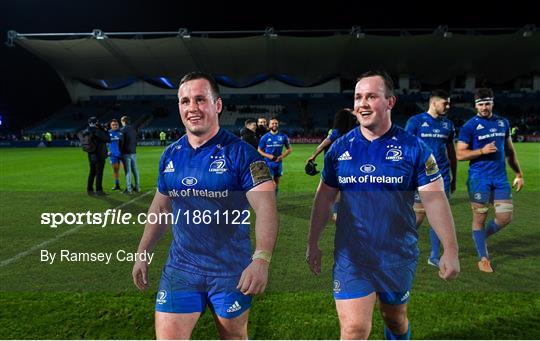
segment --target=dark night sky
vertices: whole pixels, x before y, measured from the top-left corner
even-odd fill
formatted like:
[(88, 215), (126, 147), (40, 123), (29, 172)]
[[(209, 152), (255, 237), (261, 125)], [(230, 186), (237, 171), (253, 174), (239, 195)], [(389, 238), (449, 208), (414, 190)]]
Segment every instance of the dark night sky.
[(7, 31), (12, 29), (20, 33), (90, 32), (97, 27), (105, 32), (132, 31), (175, 31), (182, 27), (192, 30), (262, 30), (268, 26), (278, 29), (326, 29), (335, 28), (348, 29), (356, 25), (366, 28), (434, 28), (444, 23), (451, 28), (476, 27), (521, 27), (529, 23), (539, 23), (531, 3), (511, 1), (511, 5), (496, 5), (492, 2), (474, 2), (474, 7), (457, 2), (433, 1), (428, 5), (415, 1), (403, 1), (397, 5), (381, 1), (355, 1), (359, 5), (351, 6), (349, 1), (330, 1), (305, 3), (270, 1), (250, 1), (248, 5), (230, 1), (222, 1), (218, 3), (199, 1), (159, 1), (145, 0), (119, 1), (39, 0), (2, 0), (0, 6), (0, 110), (6, 125), (18, 127), (28, 124), (30, 116), (34, 120), (61, 108), (69, 102), (69, 97), (55, 71), (43, 61), (19, 47), (9, 48), (5, 44)]

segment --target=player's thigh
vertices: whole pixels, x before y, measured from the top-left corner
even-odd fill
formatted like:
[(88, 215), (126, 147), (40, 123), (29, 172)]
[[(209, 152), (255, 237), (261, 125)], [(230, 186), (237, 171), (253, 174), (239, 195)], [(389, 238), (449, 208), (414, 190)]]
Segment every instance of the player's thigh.
[(155, 314), (155, 319), (156, 339), (189, 339), (194, 328), (201, 314), (200, 312), (188, 313), (171, 313), (156, 311)]
[(249, 308), (240, 315), (233, 318), (227, 318), (217, 315), (214, 311), (213, 313), (216, 323), (221, 339), (248, 339), (247, 328), (249, 316)]
[(342, 337), (347, 338), (351, 337), (366, 338), (368, 337), (370, 332), (374, 307), (376, 302), (376, 293), (372, 292), (366, 296), (352, 299), (335, 299), (336, 308), (341, 327)]

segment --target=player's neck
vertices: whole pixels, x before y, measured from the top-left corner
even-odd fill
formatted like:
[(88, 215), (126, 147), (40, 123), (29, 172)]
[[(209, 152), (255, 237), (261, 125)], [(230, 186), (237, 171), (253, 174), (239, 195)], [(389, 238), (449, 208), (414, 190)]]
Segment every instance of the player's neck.
[(280, 132), (277, 130), (275, 132), (271, 130), (270, 130), (270, 132), (272, 135), (276, 135)]
[(372, 141), (378, 139), (390, 130), (392, 126), (391, 120), (386, 120), (388, 121), (381, 122), (381, 124), (376, 127), (369, 127), (360, 126), (360, 130), (362, 134), (367, 140)]
[(439, 119), (440, 116), (439, 115), (436, 111), (429, 109), (427, 112), (429, 115), (435, 119)]
[(195, 149), (200, 147), (206, 143), (211, 139), (218, 133), (220, 128), (219, 125), (217, 125), (204, 134), (200, 135), (196, 135), (187, 131), (186, 132), (189, 144), (191, 145), (191, 147)]

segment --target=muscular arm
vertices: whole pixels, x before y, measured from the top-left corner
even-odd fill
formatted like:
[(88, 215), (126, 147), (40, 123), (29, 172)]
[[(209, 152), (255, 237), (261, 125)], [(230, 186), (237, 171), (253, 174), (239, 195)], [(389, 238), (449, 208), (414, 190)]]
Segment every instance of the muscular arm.
[(517, 186), (516, 191), (520, 191), (523, 186), (523, 177), (517, 157), (517, 155), (514, 148), (513, 143), (509, 136), (505, 141), (505, 147), (506, 159), (509, 165), (516, 174), (515, 179), (512, 186)]
[[(247, 198), (256, 215), (255, 231), (256, 237), (256, 252), (261, 252), (271, 255), (276, 242), (278, 230), (278, 218), (274, 187), (272, 181), (267, 181), (250, 190), (247, 194)], [(264, 292), (268, 279), (268, 274), (269, 262), (263, 259), (253, 259), (249, 266), (243, 271), (237, 287), (244, 295), (255, 295)]]
[(335, 199), (338, 193), (338, 189), (327, 185), (324, 182), (320, 181), (315, 197), (311, 214), (310, 225), (308, 236), (308, 244), (306, 254), (306, 259), (312, 272), (319, 274), (321, 270), (321, 262), (322, 254), (318, 244), (322, 232), (329, 218), (330, 210), (331, 206)]
[(451, 173), (452, 177), (451, 184), (451, 190), (452, 194), (454, 192), (456, 188), (457, 172), (457, 160), (455, 148), (453, 141), (452, 141), (447, 144), (447, 153), (450, 165)]
[(487, 144), (481, 148), (473, 150), (469, 149), (470, 145), (461, 141), (458, 141), (457, 146), (456, 154), (457, 160), (462, 161), (466, 161), (475, 159), (485, 154), (489, 154), (493, 153), (497, 151), (497, 149), (494, 142)]
[[(157, 223), (155, 224), (147, 223), (146, 225), (137, 250), (138, 253), (148, 252), (152, 252), (152, 251), (159, 240), (163, 235), (167, 229), (168, 225), (168, 221), (159, 221), (160, 219), (157, 220), (162, 224)], [(172, 211), (171, 205), (169, 197), (162, 194), (157, 190), (148, 212), (148, 216), (152, 213), (157, 215), (165, 213), (171, 213)], [(141, 290), (148, 288), (148, 283), (147, 272), (148, 264), (144, 261), (139, 260), (135, 262), (132, 273), (134, 284)]]
[(314, 161), (316, 158), (324, 149), (332, 144), (332, 142), (329, 138), (325, 138), (317, 147), (315, 151), (313, 153), (307, 160), (308, 161)]
[(284, 153), (283, 153), (279, 156), (279, 160), (281, 160), (288, 156), (288, 155), (292, 153), (292, 147), (289, 145), (286, 149)]
[(451, 279), (456, 278), (460, 270), (458, 255), (458, 247), (453, 218), (451, 212), (449, 204), (444, 192), (443, 180), (440, 177), (437, 181), (418, 188), (418, 192), (420, 196), (428, 218), (431, 225), (436, 233), (444, 248), (444, 252), (440, 262), (440, 276), (444, 279)]

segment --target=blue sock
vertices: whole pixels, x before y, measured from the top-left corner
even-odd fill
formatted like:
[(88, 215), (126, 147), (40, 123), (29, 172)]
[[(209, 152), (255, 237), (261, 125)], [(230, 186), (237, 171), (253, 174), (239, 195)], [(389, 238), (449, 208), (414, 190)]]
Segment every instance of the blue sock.
[(340, 201), (335, 202), (333, 205), (333, 209), (332, 213), (337, 213), (339, 208), (340, 203), (339, 202)]
[(431, 249), (430, 258), (439, 258), (440, 249), (440, 245), (438, 237), (433, 229), (430, 226), (430, 233)]
[(394, 333), (385, 325), (384, 330), (384, 338), (387, 340), (410, 340), (411, 336), (411, 332), (410, 323), (409, 323), (407, 332), (403, 334), (399, 335), (398, 335)]
[(116, 185), (119, 185), (119, 179), (116, 179), (115, 182)]
[(494, 219), (488, 223), (488, 224), (486, 228), (486, 237), (488, 237), (496, 233), (502, 229), (502, 226), (496, 224)]
[(487, 258), (487, 252), (486, 237), (486, 233), (484, 229), (480, 230), (474, 230), (473, 233), (473, 239), (475, 243), (478, 254), (480, 258), (485, 257)]

